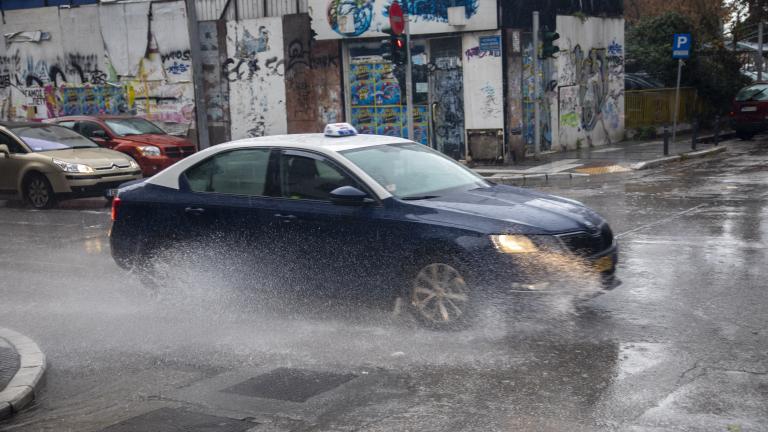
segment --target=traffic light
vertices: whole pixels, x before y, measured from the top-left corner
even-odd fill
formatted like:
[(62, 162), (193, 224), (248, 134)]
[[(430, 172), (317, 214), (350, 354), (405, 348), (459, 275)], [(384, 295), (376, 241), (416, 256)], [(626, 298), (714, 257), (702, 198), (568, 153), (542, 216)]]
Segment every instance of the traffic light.
[(544, 27), (541, 32), (542, 46), (541, 57), (542, 59), (553, 58), (560, 50), (558, 46), (554, 45), (554, 41), (560, 38), (560, 36), (558, 32), (549, 31), (547, 27)]
[(404, 35), (392, 35), (390, 36), (392, 55), (391, 53), (393, 63), (398, 66), (405, 65), (407, 62), (407, 53), (406, 40)]

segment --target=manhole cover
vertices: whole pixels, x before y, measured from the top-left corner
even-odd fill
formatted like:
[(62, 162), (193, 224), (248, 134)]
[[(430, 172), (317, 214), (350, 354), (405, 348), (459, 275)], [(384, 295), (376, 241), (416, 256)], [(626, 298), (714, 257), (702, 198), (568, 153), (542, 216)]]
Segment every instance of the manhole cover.
[(296, 402), (304, 402), (310, 398), (330, 390), (355, 378), (354, 374), (339, 374), (307, 370), (284, 368), (279, 368), (272, 371), (247, 380), (224, 390), (225, 392), (248, 396)]
[(243, 432), (254, 427), (254, 423), (222, 417), (213, 416), (176, 409), (166, 408), (161, 408), (116, 424), (103, 429), (102, 432), (177, 432), (181, 431), (188, 432)]

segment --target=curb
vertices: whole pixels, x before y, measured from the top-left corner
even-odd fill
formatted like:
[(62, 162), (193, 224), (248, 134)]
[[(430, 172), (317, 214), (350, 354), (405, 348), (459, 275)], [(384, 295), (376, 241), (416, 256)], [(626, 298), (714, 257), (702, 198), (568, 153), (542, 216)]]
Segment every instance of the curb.
[(20, 360), (19, 370), (4, 389), (0, 393), (0, 420), (7, 418), (24, 408), (35, 399), (35, 394), (41, 385), (46, 368), (46, 361), (45, 356), (36, 343), (27, 337), (10, 329), (0, 327), (0, 338), (5, 339), (18, 353)]
[(700, 158), (719, 153), (724, 152), (728, 149), (723, 145), (717, 147), (713, 147), (709, 149), (679, 154), (679, 155), (665, 157), (657, 159), (641, 162), (631, 165), (632, 170), (642, 170), (656, 167), (670, 163), (696, 158)]
[(543, 185), (547, 184), (552, 185), (559, 185), (572, 184), (580, 180), (584, 180), (590, 176), (588, 174), (561, 172), (556, 173), (541, 173), (519, 174), (505, 175), (499, 174), (485, 178), (496, 183), (514, 186), (524, 186)]

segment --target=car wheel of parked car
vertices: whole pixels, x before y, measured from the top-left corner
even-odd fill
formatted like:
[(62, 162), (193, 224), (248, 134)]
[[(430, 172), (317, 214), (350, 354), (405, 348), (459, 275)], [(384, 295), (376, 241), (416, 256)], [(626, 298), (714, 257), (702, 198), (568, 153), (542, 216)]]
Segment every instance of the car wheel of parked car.
[(413, 278), (408, 294), (407, 301), (412, 312), (418, 320), (430, 327), (440, 329), (462, 327), (468, 323), (472, 313), (472, 301), (470, 288), (458, 269), (454, 266), (443, 262), (435, 261), (420, 267)]
[(749, 132), (737, 131), (736, 134), (739, 139), (744, 140), (751, 140), (754, 136), (756, 134)]
[(38, 174), (32, 174), (25, 179), (23, 189), (25, 198), (34, 208), (41, 209), (47, 209), (53, 207), (56, 202), (56, 197), (48, 179), (44, 175)]

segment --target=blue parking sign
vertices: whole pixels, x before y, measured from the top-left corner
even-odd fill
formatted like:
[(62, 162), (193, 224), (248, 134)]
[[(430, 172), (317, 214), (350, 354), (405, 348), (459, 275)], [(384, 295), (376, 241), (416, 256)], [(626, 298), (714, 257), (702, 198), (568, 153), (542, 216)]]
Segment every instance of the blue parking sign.
[(673, 59), (688, 59), (690, 55), (691, 44), (692, 42), (691, 34), (674, 34), (673, 49), (672, 55)]

